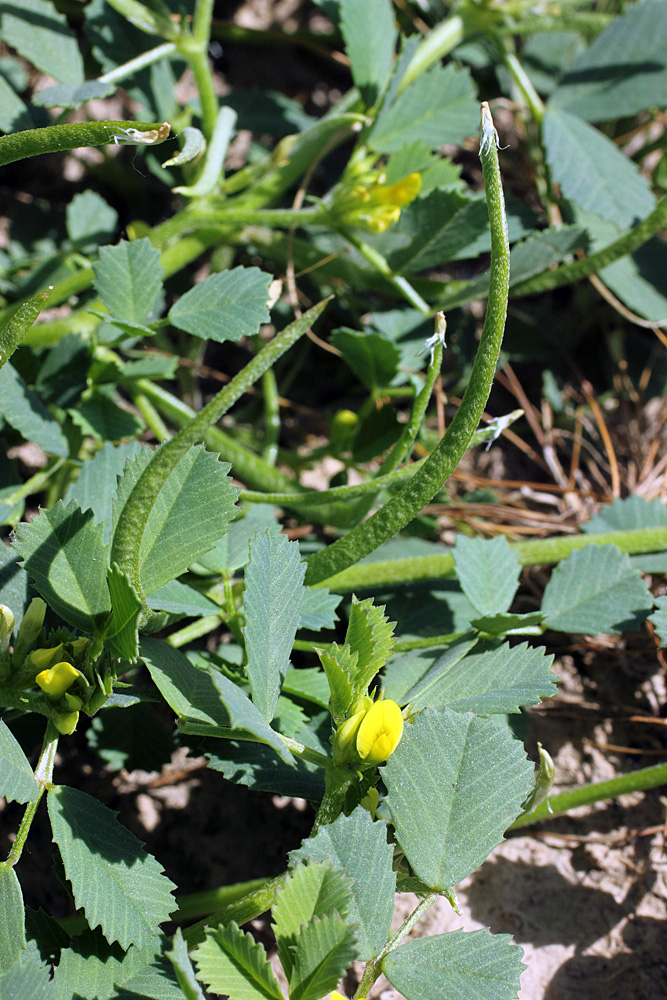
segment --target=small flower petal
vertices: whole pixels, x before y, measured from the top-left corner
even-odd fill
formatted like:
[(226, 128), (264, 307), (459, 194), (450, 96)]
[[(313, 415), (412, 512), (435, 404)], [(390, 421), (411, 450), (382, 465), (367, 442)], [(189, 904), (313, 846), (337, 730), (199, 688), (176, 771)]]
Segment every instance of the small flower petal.
[(403, 733), (403, 718), (400, 708), (397, 703), (389, 699), (385, 699), (377, 702), (368, 710), (357, 732), (356, 741), (356, 749), (361, 760), (366, 764), (378, 764), (388, 759), (400, 741)]

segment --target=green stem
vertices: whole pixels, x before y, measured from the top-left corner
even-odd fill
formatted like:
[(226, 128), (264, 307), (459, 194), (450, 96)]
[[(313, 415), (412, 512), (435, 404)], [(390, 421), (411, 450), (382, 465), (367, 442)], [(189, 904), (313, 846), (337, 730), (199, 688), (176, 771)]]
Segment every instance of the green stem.
[[(544, 565), (561, 562), (574, 551), (591, 544), (599, 545), (614, 544), (623, 552), (634, 554), (658, 552), (667, 550), (667, 526), (606, 533), (571, 535), (532, 540), (510, 545), (517, 552), (521, 566)], [(326, 586), (333, 591), (341, 593), (384, 587), (389, 584), (423, 583), (452, 575), (454, 571), (454, 558), (450, 551), (446, 551), (441, 554), (370, 562), (350, 567), (326, 580)]]
[(146, 604), (140, 577), (140, 554), (141, 544), (150, 513), (165, 482), (180, 460), (190, 447), (202, 441), (208, 429), (219, 420), (236, 401), (306, 332), (323, 311), (330, 299), (324, 299), (287, 327), (264, 347), (227, 386), (220, 391), (191, 421), (157, 451), (137, 481), (121, 512), (113, 537), (110, 558), (111, 565), (116, 563), (128, 576), (144, 604)]
[(44, 791), (51, 786), (58, 744), (59, 735), (52, 722), (48, 721), (43, 743), (42, 749), (34, 775), (39, 787), (37, 798), (27, 804), (16, 838), (5, 863), (8, 866), (14, 866), (19, 861), (33, 820)]
[(495, 133), (487, 105), (483, 105), (480, 155), (486, 188), (491, 234), (492, 250), (489, 295), (484, 326), (467, 388), (460, 406), (446, 433), (422, 467), (388, 504), (336, 542), (310, 557), (306, 574), (306, 584), (311, 586), (328, 579), (372, 552), (406, 526), (440, 490), (467, 450), (480, 421), (492, 386), (504, 331), (509, 285), (509, 245), (497, 149), (494, 140)]
[(535, 121), (539, 126), (544, 115), (545, 107), (523, 67), (514, 53), (503, 46), (503, 57), (505, 65), (518, 89), (526, 102)]
[(325, 791), (316, 815), (311, 836), (315, 834), (320, 827), (334, 822), (341, 813), (345, 796), (353, 780), (353, 773), (346, 767), (342, 768), (330, 766), (326, 773)]
[(222, 181), (224, 177), (224, 161), (233, 132), (237, 117), (236, 112), (228, 107), (222, 107), (218, 111), (202, 169), (196, 182), (192, 185), (175, 187), (173, 192), (193, 198), (203, 198), (209, 196)]
[(117, 83), (178, 51), (174, 42), (166, 42), (132, 59), (99, 77), (99, 82), (106, 83)]
[(353, 230), (342, 230), (341, 235), (356, 248), (373, 267), (415, 308), (425, 316), (432, 316), (434, 311), (429, 305), (405, 278), (394, 273), (384, 256), (364, 241)]
[(667, 762), (622, 775), (606, 781), (581, 786), (550, 796), (532, 811), (521, 815), (508, 829), (517, 829), (533, 823), (557, 817), (578, 807), (613, 798), (632, 792), (647, 790), (667, 783)]
[(357, 989), (354, 995), (354, 1000), (362, 1000), (367, 997), (370, 990), (382, 971), (382, 963), (385, 957), (399, 945), (410, 932), (419, 920), (437, 900), (440, 894), (435, 892), (423, 898), (415, 909), (406, 919), (401, 926), (390, 939), (377, 957), (367, 964)]
[(418, 46), (401, 80), (397, 93), (399, 94), (420, 75), (451, 52), (464, 39), (464, 22), (460, 16), (456, 15), (435, 26)]
[(274, 370), (270, 369), (264, 375), (262, 379), (264, 410), (265, 440), (262, 456), (269, 466), (275, 466), (277, 460), (279, 439), (281, 426), (280, 420), (279, 397), (277, 383)]
[(214, 132), (219, 105), (208, 55), (208, 49), (214, 0), (197, 0), (194, 14), (192, 36), (184, 33), (177, 42), (179, 51), (187, 61), (193, 74), (200, 100), (202, 115), (202, 129), (206, 138), (210, 141)]
[(229, 924), (232, 920), (240, 925), (258, 917), (269, 909), (273, 903), (276, 891), (282, 884), (285, 878), (285, 873), (266, 881), (255, 890), (248, 893), (241, 898), (209, 916), (204, 920), (185, 929), (183, 935), (190, 950), (205, 939), (207, 929), (220, 925)]

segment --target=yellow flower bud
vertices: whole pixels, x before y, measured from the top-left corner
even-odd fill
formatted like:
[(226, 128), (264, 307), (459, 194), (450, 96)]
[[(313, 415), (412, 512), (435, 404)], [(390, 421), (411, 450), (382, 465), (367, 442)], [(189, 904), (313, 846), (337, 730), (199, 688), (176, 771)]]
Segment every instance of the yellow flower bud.
[(56, 698), (64, 694), (80, 675), (79, 671), (69, 663), (65, 661), (61, 661), (49, 669), (41, 671), (35, 678), (36, 682), (43, 691), (50, 696)]
[(79, 711), (72, 712), (56, 716), (53, 720), (54, 725), (59, 732), (64, 735), (70, 735), (75, 731), (78, 721), (79, 715)]
[(79, 637), (78, 639), (74, 640), (70, 643), (74, 656), (78, 657), (83, 650), (88, 644), (91, 641), (87, 638), (83, 637)]
[(70, 712), (77, 712), (83, 707), (83, 700), (77, 696), (67, 693), (64, 696), (65, 705)]
[(360, 759), (366, 764), (378, 764), (388, 759), (400, 741), (403, 733), (403, 719), (400, 708), (396, 702), (388, 699), (375, 702), (365, 715), (357, 731), (356, 738), (356, 749)]
[(339, 765), (344, 763), (349, 759), (351, 754), (354, 755), (356, 734), (366, 714), (366, 709), (362, 710), (350, 716), (337, 728), (333, 742), (333, 756), (334, 764)]
[(32, 651), (30, 655), (30, 663), (39, 671), (43, 671), (62, 653), (62, 642), (55, 647), (49, 648), (40, 648)]

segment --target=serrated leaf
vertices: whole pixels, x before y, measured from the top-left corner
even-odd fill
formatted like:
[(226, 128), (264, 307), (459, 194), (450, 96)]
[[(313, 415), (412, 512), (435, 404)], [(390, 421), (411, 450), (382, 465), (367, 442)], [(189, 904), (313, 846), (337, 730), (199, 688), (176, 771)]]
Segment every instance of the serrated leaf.
[(297, 864), (278, 890), (272, 912), (280, 959), (287, 978), (291, 978), (294, 957), (302, 927), (313, 918), (331, 914), (335, 911), (344, 919), (348, 912), (352, 880), (346, 877), (339, 871), (334, 871), (330, 858), (318, 863), (310, 861), (305, 864)]
[(58, 423), (51, 415), (39, 398), (26, 384), (9, 362), (0, 369), (0, 415), (27, 440), (37, 444), (47, 452), (64, 457), (69, 454), (68, 442)]
[(342, 722), (348, 709), (354, 700), (355, 690), (353, 679), (356, 674), (358, 658), (358, 652), (352, 653), (348, 645), (342, 646), (336, 643), (332, 643), (323, 648), (314, 648), (319, 659), (328, 683), (330, 694), (331, 713), (336, 724)]
[(214, 669), (204, 670), (196, 667), (179, 651), (158, 640), (148, 637), (141, 637), (141, 654), (154, 682), (169, 705), (184, 721), (180, 724), (183, 731), (213, 736), (240, 737), (234, 730), (239, 730), (272, 747), (287, 765), (293, 765), (294, 759), (275, 732), (269, 727), (258, 710), (236, 685)]
[(544, 149), (552, 180), (559, 185), (563, 196), (574, 201), (577, 205), (627, 229), (648, 215), (656, 204), (649, 185), (636, 166), (607, 137), (574, 115), (564, 110), (554, 110), (548, 107), (543, 118), (542, 129)]
[(141, 449), (140, 443), (135, 441), (115, 445), (110, 442), (105, 443), (92, 459), (83, 462), (78, 479), (68, 487), (63, 503), (67, 504), (75, 498), (82, 510), (92, 509), (97, 524), (102, 523), (104, 531), (104, 544), (108, 544), (111, 532), (113, 499), (117, 486), (117, 477), (121, 475), (127, 461), (135, 457)]
[(18, 961), (25, 946), (24, 911), (22, 892), (16, 873), (12, 866), (6, 868), (3, 864), (0, 868), (0, 975), (6, 973), (14, 963)]
[[(140, 574), (144, 593), (151, 594), (180, 575), (224, 534), (234, 513), (237, 492), (227, 474), (231, 466), (218, 461), (218, 456), (194, 445), (179, 461), (163, 485), (158, 498), (152, 508), (141, 540), (140, 557)], [(118, 496), (113, 505), (113, 517), (115, 525), (133, 488), (154, 453), (148, 448), (126, 465), (124, 474), (118, 483)]]
[(79, 427), (83, 435), (94, 437), (100, 441), (118, 441), (123, 438), (134, 437), (146, 428), (143, 420), (119, 406), (119, 398), (112, 387), (102, 386), (89, 397), (80, 401), (76, 407), (67, 410), (74, 424)]
[(96, 247), (111, 238), (116, 228), (118, 221), (118, 212), (94, 191), (88, 190), (76, 194), (68, 204), (66, 214), (67, 231), (70, 239), (76, 245), (85, 247), (92, 246)]
[(445, 665), (447, 654), (437, 661), (423, 680), (406, 694), (405, 699), (418, 709), (425, 707), (439, 708), (447, 706), (451, 710), (484, 716), (503, 713), (516, 713), (524, 706), (536, 704), (556, 693), (554, 686), (556, 679), (550, 670), (554, 655), (545, 655), (542, 647), (533, 647), (525, 643), (511, 647), (505, 643), (496, 649), (472, 651), (456, 662)]
[(648, 619), (652, 624), (660, 640), (661, 647), (667, 646), (667, 595), (656, 598), (657, 609)]
[(111, 604), (106, 579), (106, 552), (103, 541), (101, 526), (95, 525), (93, 511), (82, 512), (74, 499), (65, 507), (60, 500), (52, 509), (44, 510), (28, 524), (17, 525), (14, 546), (24, 561), (24, 566), (39, 593), (53, 610), (67, 623), (83, 631), (95, 633), (103, 629), (111, 610)]
[(400, 353), (396, 346), (383, 335), (374, 333), (362, 333), (344, 327), (333, 332), (330, 342), (341, 352), (343, 359), (363, 384), (371, 390), (388, 386), (395, 377), (400, 359)]
[(534, 770), (521, 745), (513, 737), (504, 721), (455, 712), (424, 709), (405, 730), (401, 741), (383, 769), (383, 780), (389, 791), (388, 802), (398, 841), (416, 875), (432, 889), (450, 889), (476, 869), (502, 840), (505, 831), (521, 811), (521, 804), (534, 787)]
[(195, 977), (185, 941), (180, 928), (177, 929), (172, 941), (172, 949), (165, 951), (166, 957), (171, 961), (177, 978), (186, 1000), (205, 1000), (204, 995)]
[(313, 703), (323, 708), (328, 708), (330, 693), (326, 675), (320, 670), (315, 668), (288, 669), (283, 686), (283, 692)]
[(342, 595), (332, 593), (326, 588), (304, 588), (299, 628), (314, 631), (334, 628), (338, 617), (336, 610), (342, 599)]
[(183, 295), (172, 307), (169, 313), (169, 320), (177, 327), (203, 339), (210, 339), (218, 342), (233, 341), (257, 333), (261, 324), (269, 321), (270, 317), (267, 305), (270, 297), (269, 292), (272, 276), (254, 267), (237, 267), (231, 270), (210, 275)]
[(134, 664), (138, 656), (138, 622), (142, 607), (142, 602), (127, 576), (114, 564), (108, 572), (108, 586), (113, 611), (111, 620), (105, 632), (105, 644), (114, 656)]
[(355, 929), (344, 922), (337, 914), (314, 919), (302, 928), (296, 947), (289, 983), (290, 1000), (318, 1000), (336, 986), (338, 981), (358, 955), (355, 943)]
[(574, 552), (556, 567), (545, 590), (542, 605), (546, 625), (554, 630), (594, 634), (603, 633), (617, 634), (627, 629), (639, 626), (652, 606), (653, 600), (638, 570), (633, 568), (627, 555), (612, 545), (588, 545), (584, 549)]
[(376, 104), (383, 90), (392, 68), (397, 37), (391, 0), (340, 0), (340, 27), (354, 82), (359, 89), (366, 106), (371, 107)]
[(250, 933), (244, 933), (234, 921), (208, 932), (206, 939), (196, 950), (195, 957), (199, 976), (206, 984), (208, 989), (217, 994), (226, 995), (237, 1000), (283, 1000), (281, 991), (262, 945), (254, 940)]
[(61, 952), (60, 962), (54, 970), (55, 1000), (72, 1000), (84, 997), (99, 1000), (183, 1000), (172, 966), (161, 953), (165, 938), (157, 937), (141, 949), (133, 945), (125, 952), (116, 944), (107, 944), (99, 930), (87, 930), (73, 938), (70, 947)]
[(614, 18), (607, 28), (598, 35), (589, 47), (576, 58), (550, 99), (550, 106), (566, 108), (575, 114), (590, 121), (597, 121), (628, 116), (645, 109), (664, 106), (667, 102), (667, 21), (662, 0), (646, 0), (642, 3), (628, 7), (622, 16)]
[(268, 722), (273, 718), (279, 694), (289, 663), (290, 655), (300, 620), (304, 589), (305, 564), (302, 563), (298, 543), (290, 541), (285, 534), (257, 533), (250, 545), (250, 559), (245, 575), (244, 608), (246, 623), (244, 631), (247, 657), (247, 672), (252, 692), (253, 700)]
[(198, 559), (198, 564), (210, 572), (215, 573), (230, 572), (244, 567), (249, 562), (249, 543), (258, 531), (271, 531), (279, 534), (282, 527), (270, 505), (257, 504), (252, 506), (245, 515), (234, 520), (225, 535), (216, 542), (212, 550)]
[(436, 997), (445, 997), (449, 1000), (513, 1000), (518, 994), (520, 976), (525, 967), (522, 962), (523, 950), (512, 942), (510, 935), (502, 934), (492, 935), (487, 928), (469, 932), (458, 930), (407, 942), (389, 953), (382, 963), (382, 970), (393, 987), (411, 1000), (432, 1000)]
[(37, 799), (39, 792), (39, 788), (31, 767), (20, 745), (4, 722), (0, 719), (0, 795), (8, 801), (14, 801), (24, 804)]
[(0, 975), (0, 997), (4, 1000), (22, 1000), (26, 998), (33, 1000), (55, 1000), (53, 984), (50, 978), (50, 967), (42, 962), (35, 942), (29, 942), (19, 961), (14, 963), (4, 975)]
[(94, 265), (95, 277), (94, 286), (112, 317), (122, 320), (142, 324), (146, 322), (161, 292), (164, 270), (160, 262), (160, 251), (152, 246), (148, 237), (130, 242), (122, 241), (115, 246), (100, 248), (98, 262)]
[(84, 792), (68, 786), (55, 786), (48, 791), (48, 808), (54, 839), (60, 851), (67, 877), (71, 884), (77, 908), (83, 908), (90, 928), (100, 927), (109, 942), (117, 941), (125, 950), (133, 944), (140, 949), (157, 936), (159, 924), (167, 920), (175, 905), (171, 892), (177, 887), (164, 875), (159, 862), (145, 852), (143, 843), (118, 822), (114, 812)]
[[(0, 331), (0, 368), (4, 367), (6, 363), (36, 320), (50, 295), (50, 288), (45, 291), (37, 293), (26, 300), (15, 312)], [(0, 102), (3, 96), (0, 91)]]
[(367, 811), (358, 806), (348, 818), (342, 814), (332, 823), (321, 827), (315, 836), (304, 840), (301, 847), (290, 854), (290, 865), (310, 858), (318, 863), (331, 858), (335, 871), (342, 871), (354, 880), (352, 884), (352, 897), (347, 918), (349, 923), (358, 925), (357, 933), (359, 957), (365, 962), (379, 953), (389, 935), (394, 906), (395, 874), (392, 870), (393, 847), (387, 841), (384, 823), (374, 822)]
[(178, 580), (173, 580), (150, 595), (147, 601), (149, 608), (192, 617), (220, 613), (221, 607), (196, 589)]
[(434, 150), (445, 144), (460, 145), (463, 139), (477, 131), (479, 123), (479, 109), (473, 84), (468, 71), (450, 64), (445, 67), (437, 65), (420, 76), (391, 103), (384, 106), (369, 137), (369, 145), (376, 153), (391, 153), (399, 151), (405, 143), (417, 141)]
[(354, 595), (351, 604), (349, 621), (346, 636), (346, 643), (353, 653), (358, 652), (358, 660), (352, 678), (356, 697), (365, 695), (369, 685), (377, 673), (382, 669), (396, 642), (393, 632), (396, 623), (389, 621), (384, 614), (385, 606), (375, 606), (371, 597), (360, 602)]
[(457, 576), (464, 592), (475, 608), (483, 615), (490, 615), (507, 611), (518, 588), (520, 564), (516, 550), (512, 549), (504, 535), (488, 540), (458, 535), (453, 552)]
[(111, 96), (116, 91), (116, 85), (112, 83), (106, 83), (99, 80), (93, 80), (80, 83), (56, 85), (44, 88), (34, 94), (32, 98), (32, 103), (37, 106), (52, 108), (56, 107), (69, 108), (76, 108), (90, 100)]
[(1, 32), (3, 41), (14, 49), (29, 62), (61, 83), (79, 83), (83, 81), (83, 63), (74, 34), (69, 27), (65, 16), (57, 11), (53, 4), (43, 0), (21, 0), (20, 5), (4, 4), (1, 13)]
[(590, 520), (581, 525), (581, 530), (591, 534), (640, 529), (645, 528), (667, 526), (667, 506), (657, 498), (649, 501), (638, 495), (632, 495), (626, 498), (617, 498), (610, 505), (602, 507)]

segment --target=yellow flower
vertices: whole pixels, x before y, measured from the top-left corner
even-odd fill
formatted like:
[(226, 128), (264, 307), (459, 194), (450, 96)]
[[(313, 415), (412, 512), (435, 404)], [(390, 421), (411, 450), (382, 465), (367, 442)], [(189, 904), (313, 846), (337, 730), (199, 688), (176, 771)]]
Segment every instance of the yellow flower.
[(61, 661), (50, 668), (42, 671), (38, 673), (35, 679), (40, 688), (47, 694), (52, 697), (57, 698), (64, 694), (80, 675), (79, 671), (71, 664), (65, 661)]
[(31, 665), (42, 671), (62, 652), (63, 644), (61, 643), (53, 648), (41, 648), (33, 650), (30, 656)]
[(378, 764), (388, 759), (400, 741), (403, 733), (403, 719), (400, 708), (397, 703), (389, 699), (385, 699), (374, 703), (366, 713), (357, 731), (356, 738), (356, 748), (359, 758), (366, 764)]
[(385, 232), (393, 223), (398, 221), (402, 209), (416, 198), (421, 188), (421, 174), (414, 172), (388, 186), (384, 183), (386, 176), (383, 172), (369, 170), (354, 177), (354, 184), (342, 182), (333, 199), (333, 209), (338, 223), (379, 233)]

